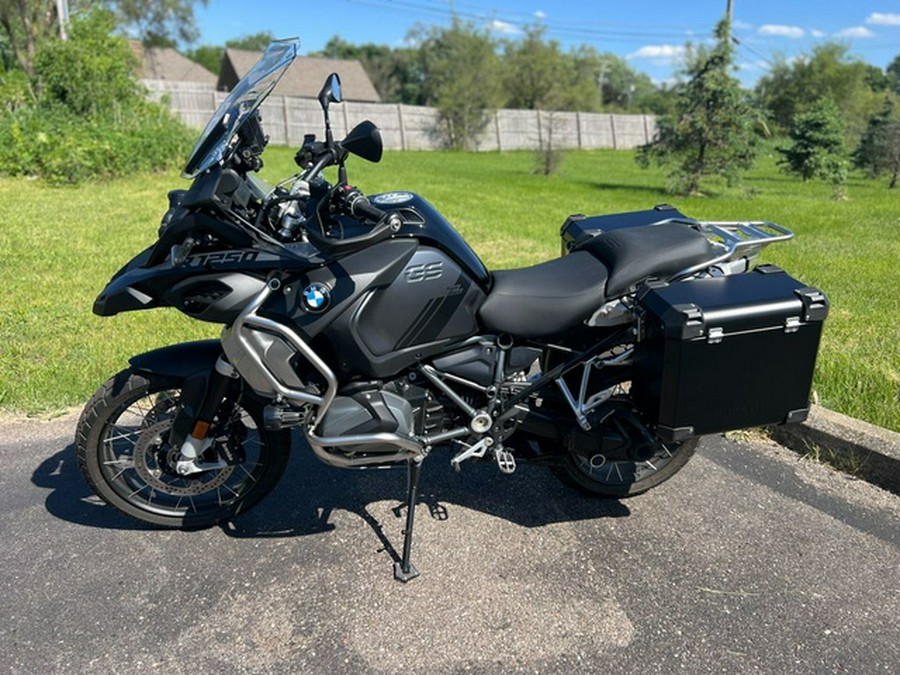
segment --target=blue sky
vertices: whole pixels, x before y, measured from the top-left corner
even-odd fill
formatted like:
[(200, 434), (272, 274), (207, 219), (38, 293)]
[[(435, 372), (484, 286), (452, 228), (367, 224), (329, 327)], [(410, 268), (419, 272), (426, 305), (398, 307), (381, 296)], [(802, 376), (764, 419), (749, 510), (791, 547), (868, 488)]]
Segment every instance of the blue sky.
[[(355, 0), (298, 1), (272, 0), (210, 0), (207, 7), (197, 7), (196, 14), (201, 33), (200, 44), (222, 44), (226, 39), (270, 29), (279, 37), (299, 36), (304, 52), (320, 49), (333, 34), (355, 43), (372, 42), (400, 46), (415, 23), (448, 24), (451, 7), (462, 17), (493, 30), (498, 37), (516, 37), (523, 25), (543, 21), (549, 35), (568, 48), (584, 43), (626, 58), (635, 69), (645, 72), (658, 82), (673, 78), (683, 46), (688, 41), (699, 42), (708, 38), (716, 22), (725, 12), (727, 0), (705, 0), (701, 2), (654, 0), (571, 2), (544, 0)], [(734, 35), (741, 41), (736, 51), (741, 81), (750, 86), (764, 73), (777, 55), (793, 58), (830, 39), (846, 42), (853, 54), (883, 69), (900, 51), (900, 0), (734, 0)]]

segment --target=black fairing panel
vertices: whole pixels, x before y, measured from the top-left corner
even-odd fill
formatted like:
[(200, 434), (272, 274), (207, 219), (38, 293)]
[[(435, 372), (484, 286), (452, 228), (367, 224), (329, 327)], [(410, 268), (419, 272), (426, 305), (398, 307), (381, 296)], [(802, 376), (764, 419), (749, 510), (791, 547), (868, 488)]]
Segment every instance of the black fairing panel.
[(475, 252), (449, 222), (432, 205), (419, 195), (406, 192), (393, 192), (376, 195), (369, 198), (375, 205), (387, 211), (397, 211), (405, 223), (395, 236), (403, 238), (413, 237), (419, 240), (422, 244), (440, 249), (457, 263), (471, 279), (484, 289), (490, 286), (490, 276), (488, 270)]
[[(184, 263), (173, 266), (168, 258), (154, 266), (145, 266), (152, 247), (139, 254), (115, 275), (95, 300), (93, 312), (101, 316), (109, 316), (124, 312), (167, 306), (174, 306), (192, 317), (218, 323), (228, 322), (236, 316), (240, 299), (236, 294), (219, 304), (216, 310), (204, 315), (184, 305), (183, 300), (190, 298), (190, 294), (181, 292), (189, 279), (198, 279), (205, 283), (220, 278), (232, 289), (245, 289), (255, 284), (251, 279), (264, 279), (272, 269), (294, 269), (317, 266), (324, 260), (310, 244), (298, 244), (289, 246), (289, 251), (283, 255), (251, 248), (198, 252), (188, 257)], [(227, 282), (229, 278), (243, 277), (247, 283), (234, 284)]]

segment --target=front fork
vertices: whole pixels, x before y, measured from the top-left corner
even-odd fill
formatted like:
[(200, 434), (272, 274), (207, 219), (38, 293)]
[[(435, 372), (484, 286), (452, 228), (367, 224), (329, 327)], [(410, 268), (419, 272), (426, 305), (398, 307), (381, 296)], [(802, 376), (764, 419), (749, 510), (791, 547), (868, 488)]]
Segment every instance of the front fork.
[(235, 380), (239, 378), (239, 373), (220, 355), (212, 371), (187, 381), (183, 388), (181, 407), (174, 421), (171, 441), (173, 446), (180, 447), (180, 457), (176, 462), (175, 469), (178, 474), (186, 476), (206, 471), (223, 469), (229, 464), (221, 458), (208, 462), (202, 460), (203, 453), (209, 449), (214, 440), (209, 433), (211, 424), (218, 413), (222, 423), (227, 417), (220, 408)]

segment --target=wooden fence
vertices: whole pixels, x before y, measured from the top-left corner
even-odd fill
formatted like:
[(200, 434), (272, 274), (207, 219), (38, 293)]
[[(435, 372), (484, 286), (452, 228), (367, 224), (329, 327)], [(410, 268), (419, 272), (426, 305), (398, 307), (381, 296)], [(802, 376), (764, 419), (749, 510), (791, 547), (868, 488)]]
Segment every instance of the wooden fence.
[[(630, 149), (651, 141), (656, 131), (656, 116), (595, 113), (499, 109), (495, 112), (477, 141), (478, 151), (539, 149), (552, 134), (552, 146), (563, 149)], [(432, 150), (443, 148), (443, 138), (440, 132), (438, 112), (435, 108), (400, 104), (345, 102), (332, 108), (332, 126), (338, 139), (361, 120), (370, 119), (380, 128), (386, 150)], [(261, 109), (264, 128), (274, 145), (300, 146), (305, 133), (322, 134), (322, 114), (317, 100), (273, 95), (266, 100)], [(185, 84), (160, 81), (144, 81), (157, 101), (165, 96), (172, 110), (189, 126), (201, 129), (228, 93), (208, 89), (188, 88)]]

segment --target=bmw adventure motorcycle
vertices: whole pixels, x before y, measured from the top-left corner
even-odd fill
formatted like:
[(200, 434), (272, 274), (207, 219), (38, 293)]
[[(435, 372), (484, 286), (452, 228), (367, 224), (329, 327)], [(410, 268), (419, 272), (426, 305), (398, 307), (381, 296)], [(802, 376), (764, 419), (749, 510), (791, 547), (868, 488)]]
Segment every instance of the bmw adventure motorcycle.
[[(173, 191), (156, 241), (115, 275), (94, 303), (99, 316), (171, 306), (198, 320), (223, 324), (221, 339), (173, 345), (132, 357), (129, 367), (104, 384), (87, 403), (76, 429), (77, 460), (87, 480), (104, 501), (130, 516), (161, 527), (199, 528), (232, 518), (262, 500), (283, 473), (295, 428), (320, 461), (351, 470), (405, 465), (409, 471), (403, 557), (395, 562), (395, 577), (406, 582), (418, 574), (410, 559), (417, 484), (423, 460), (447, 448), (454, 469), (478, 458), (493, 461), (502, 474), (513, 474), (520, 461), (543, 463), (575, 487), (604, 498), (636, 495), (664, 482), (687, 463), (703, 434), (801, 420), (807, 415), (809, 388), (828, 300), (773, 265), (755, 265), (764, 246), (791, 238), (789, 230), (769, 222), (700, 223), (665, 205), (645, 211), (603, 216), (569, 216), (561, 230), (563, 256), (531, 267), (491, 272), (436, 208), (415, 193), (396, 191), (367, 197), (347, 180), (346, 162), (351, 154), (376, 163), (383, 153), (380, 132), (366, 120), (339, 141), (332, 136), (328, 106), (341, 102), (340, 79), (332, 74), (319, 95), (325, 122), (325, 139), (307, 135), (296, 156), (300, 172), (273, 188), (255, 177), (266, 142), (258, 109), (297, 55), (298, 41), (273, 42), (257, 65), (241, 80), (209, 121), (184, 169), (190, 189)], [(322, 174), (327, 167), (337, 167), (337, 181), (330, 185)]]

